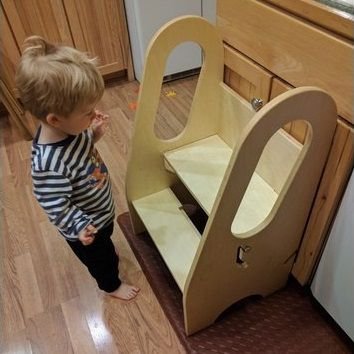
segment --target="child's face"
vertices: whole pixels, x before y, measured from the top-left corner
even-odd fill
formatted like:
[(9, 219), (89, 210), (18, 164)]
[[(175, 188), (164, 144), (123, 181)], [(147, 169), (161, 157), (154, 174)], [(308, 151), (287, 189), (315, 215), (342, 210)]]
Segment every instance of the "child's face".
[(77, 109), (73, 112), (67, 117), (59, 117), (59, 126), (60, 130), (61, 130), (67, 134), (72, 135), (77, 135), (88, 128), (96, 115), (95, 110), (96, 103), (92, 104), (86, 104)]

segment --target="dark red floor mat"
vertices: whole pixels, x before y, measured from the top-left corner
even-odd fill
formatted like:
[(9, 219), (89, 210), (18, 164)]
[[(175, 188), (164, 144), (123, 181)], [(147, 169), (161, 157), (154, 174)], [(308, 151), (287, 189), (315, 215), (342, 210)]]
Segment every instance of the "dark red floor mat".
[(269, 353), (273, 354), (296, 353), (354, 353), (352, 343), (316, 302), (308, 291), (299, 286), (295, 280), (290, 279), (288, 284), (285, 288), (266, 298), (257, 298), (247, 299), (229, 309), (211, 326), (187, 338), (184, 331), (182, 300), (182, 295), (148, 234), (134, 235), (130, 221), (129, 213), (118, 215), (117, 221), (130, 245), (161, 305), (187, 352), (200, 354), (215, 353)]

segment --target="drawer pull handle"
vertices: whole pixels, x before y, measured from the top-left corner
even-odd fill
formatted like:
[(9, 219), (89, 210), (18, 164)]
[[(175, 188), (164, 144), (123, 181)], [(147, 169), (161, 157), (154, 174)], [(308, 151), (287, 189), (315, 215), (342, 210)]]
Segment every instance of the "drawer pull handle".
[(258, 111), (263, 107), (263, 100), (260, 98), (253, 98), (251, 101), (252, 108), (257, 112)]

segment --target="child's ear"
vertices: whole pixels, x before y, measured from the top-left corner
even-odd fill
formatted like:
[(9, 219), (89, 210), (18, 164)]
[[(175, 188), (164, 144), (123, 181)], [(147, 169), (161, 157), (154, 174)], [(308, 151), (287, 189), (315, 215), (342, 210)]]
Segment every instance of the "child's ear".
[(47, 124), (56, 128), (60, 122), (60, 120), (58, 116), (53, 113), (49, 113), (46, 117), (46, 122), (49, 123)]

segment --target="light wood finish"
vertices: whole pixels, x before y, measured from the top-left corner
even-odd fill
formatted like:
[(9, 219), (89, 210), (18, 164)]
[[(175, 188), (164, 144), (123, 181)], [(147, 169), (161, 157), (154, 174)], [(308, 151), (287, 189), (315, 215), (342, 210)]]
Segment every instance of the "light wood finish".
[[(265, 149), (253, 175), (238, 210), (232, 223), (231, 230), (233, 234), (243, 234), (259, 225), (269, 215), (288, 176), (301, 150), (294, 142), (285, 137), (282, 133), (278, 132), (271, 139)], [(171, 151), (167, 151), (164, 155), (168, 163), (207, 214), (210, 215), (232, 154), (232, 149), (223, 142), (218, 136), (215, 135)], [(269, 185), (265, 179), (270, 180)]]
[[(232, 149), (227, 146), (218, 136), (215, 135), (210, 137), (185, 146), (178, 149), (166, 152), (165, 156), (168, 162), (183, 183), (188, 189), (202, 208), (203, 208), (207, 215), (211, 213), (232, 154)], [(261, 223), (268, 215), (275, 203), (278, 196), (272, 188), (256, 173), (254, 173), (234, 219), (231, 228), (232, 233), (241, 234), (253, 229)]]
[(270, 94), (270, 100), (285, 92), (294, 88), (292, 86), (276, 77), (275, 76), (272, 80), (272, 84)]
[(291, 0), (264, 0), (267, 2), (285, 9), (294, 14), (295, 14), (331, 31), (337, 33), (350, 39), (354, 39), (354, 16), (313, 0), (299, 0), (295, 1)]
[[(130, 155), (130, 168), (128, 168), (126, 181), (128, 198), (129, 202), (161, 190), (161, 185), (169, 186), (177, 179), (172, 175), (167, 175), (161, 162), (163, 161), (161, 151), (170, 150), (214, 134), (218, 126), (218, 103), (220, 99), (220, 91), (218, 87), (221, 81), (223, 70), (223, 45), (218, 39), (217, 34), (212, 26), (205, 26), (206, 33), (200, 33), (193, 29), (195, 17), (190, 16), (190, 22), (186, 21), (172, 28), (166, 24), (159, 32), (159, 40), (155, 40), (158, 34), (155, 35), (148, 49), (149, 54), (146, 58), (145, 67), (153, 70), (144, 70), (143, 83), (140, 87), (139, 97), (135, 123), (134, 134), (132, 138)], [(180, 42), (184, 41), (186, 33), (190, 33), (190, 40), (199, 43), (205, 51), (204, 65), (201, 71), (190, 111), (190, 116), (204, 117), (203, 120), (197, 120), (189, 119), (185, 128), (176, 138), (165, 141), (157, 138), (154, 131), (154, 123), (158, 105), (165, 64), (170, 51)], [(144, 178), (146, 183), (142, 184), (140, 173), (142, 167), (146, 165)], [(212, 95), (207, 88), (212, 86), (216, 88)], [(131, 209), (133, 219), (137, 220), (134, 215), (134, 208)], [(163, 41), (164, 47), (160, 45), (158, 41)]]
[(14, 98), (9, 89), (4, 82), (0, 78), (0, 99), (6, 108), (9, 113), (11, 119), (13, 123), (26, 140), (30, 140), (32, 137), (32, 132), (28, 130), (27, 124), (23, 123), (24, 117), (24, 113), (22, 109), (18, 103)]
[[(352, 84), (353, 68), (352, 62), (354, 22), (350, 15), (343, 19), (343, 14), (334, 14), (334, 10), (311, 0), (292, 1), (288, 0), (243, 1), (218, 0), (218, 26), (221, 31), (225, 44), (238, 49), (242, 55), (249, 57), (259, 65), (264, 66), (274, 74), (270, 95), (270, 100), (297, 85), (315, 85), (328, 90), (335, 97), (339, 108), (347, 121), (353, 122), (353, 88)], [(336, 189), (330, 181), (336, 180), (338, 185), (345, 184), (346, 177), (352, 169), (351, 158), (343, 153), (340, 172), (335, 168), (326, 168), (326, 178), (322, 180), (318, 189), (330, 194), (330, 198), (318, 196), (311, 212), (298, 255), (297, 264), (291, 272), (302, 285), (308, 283), (316, 265), (316, 257), (320, 254), (328, 229), (326, 225), (330, 224), (342, 194), (341, 188)], [(282, 127), (303, 144), (308, 132), (307, 127), (302, 120), (296, 120)], [(336, 161), (345, 141), (345, 134), (337, 134), (333, 143), (328, 161)], [(342, 130), (342, 126), (337, 125), (337, 132)], [(344, 123), (341, 116), (338, 121)], [(354, 126), (350, 123), (348, 129)]]
[(268, 102), (271, 84), (272, 74), (262, 68), (228, 45), (224, 44), (224, 51), (226, 71), (224, 81), (229, 86), (243, 97), (249, 102), (254, 98), (261, 98), (264, 103)]
[[(186, 353), (182, 347), (122, 233), (117, 224), (112, 238), (120, 257), (120, 272), (123, 279), (140, 287), (141, 291), (137, 299), (131, 302), (124, 302), (103, 296), (84, 266), (79, 262), (58, 233), (33, 197), (30, 173), (30, 153), (31, 143), (23, 140), (15, 126), (10, 126), (8, 119), (2, 118), (0, 122), (0, 179), (0, 310), (1, 316), (0, 353), (54, 353), (110, 353)], [(135, 112), (129, 108), (129, 103), (137, 98), (138, 82), (131, 82), (108, 87), (98, 108), (110, 114), (110, 124), (105, 135), (98, 144), (98, 148), (110, 172), (118, 214), (127, 211), (124, 189), (128, 145), (131, 134)], [(178, 129), (190, 103), (189, 91), (197, 81), (192, 78), (181, 82), (165, 84), (161, 96), (164, 120), (160, 120), (159, 132), (168, 136)], [(166, 101), (164, 90), (175, 89), (179, 95)]]
[[(270, 95), (270, 100), (271, 100), (282, 93), (283, 93), (293, 88), (288, 84), (275, 77), (275, 78), (272, 79), (272, 83)], [(290, 134), (292, 127), (293, 122), (291, 122), (289, 123), (283, 127), (284, 130)]]
[(66, 18), (65, 10), (62, 2), (56, 0), (44, 2), (40, 0), (24, 1), (1, 0), (5, 12), (18, 45), (21, 46), (26, 37), (33, 34), (40, 35), (49, 40), (57, 43), (60, 42), (73, 46), (73, 42), (71, 38), (70, 30)]
[[(225, 53), (225, 65), (224, 82), (243, 97), (249, 102), (254, 98), (261, 98), (265, 104), (270, 100), (289, 89), (293, 88), (272, 75), (272, 74), (253, 62), (231, 47), (224, 43)], [(302, 143), (305, 141), (307, 126), (305, 122), (297, 121), (289, 123), (283, 128), (298, 141)]]
[(219, 135), (213, 135), (209, 137), (164, 153), (165, 158), (172, 171), (176, 173), (178, 177), (188, 189), (199, 204), (209, 216), (210, 214), (232, 154), (232, 149), (220, 139)]
[[(302, 89), (287, 93), (272, 102), (255, 116), (247, 130), (248, 136), (241, 140), (239, 148), (234, 151), (229, 170), (226, 175), (204, 233), (189, 280), (188, 292), (185, 296), (185, 315), (190, 314), (190, 333), (204, 324), (214, 320), (218, 314), (237, 299), (256, 294), (267, 295), (285, 284), (293, 262), (295, 253), (298, 246), (319, 178), (327, 155), (328, 148), (320, 158), (317, 153), (322, 146), (329, 147), (335, 121), (335, 107), (331, 100), (326, 101), (322, 92)], [(244, 195), (246, 187), (260, 155), (265, 141), (288, 120), (291, 110), (290, 101), (304, 117), (308, 117), (313, 129), (312, 143), (308, 138), (300, 158), (288, 179), (270, 215), (256, 228), (247, 234), (247, 240), (236, 238), (230, 232), (232, 219)], [(241, 265), (235, 265), (235, 257), (239, 248), (250, 249), (245, 256)], [(325, 132), (321, 120), (323, 114), (328, 116), (330, 123)], [(322, 145), (322, 139), (327, 142)], [(208, 308), (209, 314), (204, 309)], [(208, 271), (208, 277), (204, 276)], [(316, 102), (314, 106), (310, 104)]]
[[(44, 1), (38, 0), (29, 1), (21, 0), (16, 1), (8, 0), (1, 0), (0, 12), (1, 46), (1, 77), (13, 96), (8, 102), (14, 102), (14, 107), (7, 108), (12, 117), (20, 103), (15, 101), (19, 95), (15, 87), (15, 77), (16, 67), (19, 61), (21, 53), (21, 48), (26, 37), (33, 35), (39, 35), (51, 42), (72, 46), (98, 57), (100, 63), (99, 68), (105, 79), (120, 78), (124, 77), (133, 81), (134, 76), (123, 0), (88, 1), (80, 0), (71, 1), (53, 0)], [(22, 123), (26, 126), (21, 130), (25, 139), (29, 137), (26, 131), (32, 131), (32, 121), (29, 117), (30, 123), (27, 127), (25, 119)]]
[(255, 0), (244, 1), (240, 0), (220, 0), (218, 4), (218, 27), (223, 38), (227, 43), (295, 87), (306, 85), (317, 86), (327, 91), (335, 99), (339, 115), (351, 122), (354, 122), (353, 111), (353, 101), (354, 101), (352, 80), (353, 76), (353, 65), (352, 61), (353, 49), (353, 43), (347, 39), (332, 35), (326, 31), (319, 29), (304, 21), (298, 19), (263, 2)]
[(12, 92), (15, 85), (15, 78), (16, 66), (19, 61), (20, 56), (20, 52), (18, 48), (10, 26), (7, 18), (4, 13), (2, 5), (0, 7), (0, 31), (1, 35), (0, 40), (0, 44), (1, 62), (0, 69), (1, 79), (5, 81)]
[(107, 0), (103, 1), (85, 0), (64, 0), (64, 5), (66, 10), (68, 22), (70, 27), (73, 41), (78, 49), (98, 56), (100, 61), (100, 66), (104, 75), (107, 73), (111, 74), (126, 69), (131, 62), (128, 58), (130, 54), (129, 44), (125, 16), (123, 0)]
[[(294, 89), (277, 97), (255, 114), (246, 102), (223, 83), (223, 45), (214, 27), (202, 18), (193, 16), (186, 16), (171, 21), (160, 29), (150, 43), (143, 76), (126, 178), (127, 199), (135, 232), (139, 234), (151, 221), (155, 229), (166, 228), (166, 222), (162, 221), (156, 226), (159, 216), (146, 215), (133, 205), (144, 198), (159, 199), (159, 194), (176, 184), (176, 177), (165, 169), (164, 154), (168, 162), (198, 201), (202, 200), (192, 185), (206, 183), (213, 174), (216, 161), (215, 149), (227, 150), (228, 144), (232, 150), (229, 162), (212, 206), (207, 224), (200, 241), (183, 289), (183, 305), (186, 334), (190, 335), (213, 323), (220, 313), (235, 302), (245, 297), (256, 294), (266, 296), (285, 285), (294, 260), (322, 171), (328, 154), (336, 123), (336, 109), (333, 99), (324, 91), (311, 87)], [(256, 170), (263, 174), (266, 169), (273, 170), (280, 160), (262, 159), (262, 154), (268, 142), (281, 127), (300, 116), (312, 126), (303, 147), (291, 165), (280, 188), (279, 195), (274, 205), (263, 213), (263, 220), (240, 234), (231, 231), (233, 221), (240, 208), (258, 163), (263, 167)], [(168, 140), (157, 139), (153, 129), (166, 59), (175, 46), (185, 41), (194, 41), (204, 49), (204, 61), (187, 123), (184, 130), (176, 137)], [(221, 144), (224, 119), (237, 137)], [(200, 152), (207, 140), (213, 141), (212, 148), (207, 147), (208, 152)], [(187, 163), (196, 150), (197, 159), (207, 162)], [(278, 144), (271, 145), (267, 154), (275, 154), (279, 148)], [(164, 245), (162, 256), (166, 255), (166, 248), (175, 246), (170, 242)], [(262, 208), (257, 197), (251, 208)], [(182, 262), (178, 253), (172, 264)], [(211, 186), (203, 185), (200, 196)], [(170, 229), (172, 239), (175, 225), (171, 224)], [(163, 258), (169, 267), (171, 259)], [(224, 164), (228, 157), (221, 156), (221, 160)], [(268, 184), (261, 182), (257, 187), (263, 187)], [(167, 255), (175, 255), (172, 249)], [(293, 140), (288, 139), (287, 144), (292, 144)], [(173, 160), (176, 153), (179, 161)], [(283, 154), (286, 160), (289, 154)]]
[[(284, 131), (285, 130), (298, 141), (301, 143), (304, 143), (307, 135), (307, 131), (308, 127), (305, 121), (298, 120), (290, 123), (284, 127)], [(272, 99), (284, 92), (293, 88), (289, 84), (285, 83), (277, 78), (273, 78), (272, 85), (272, 87), (270, 95), (270, 99)]]
[(50, 1), (43, 2), (38, 0), (32, 1), (21, 1), (1, 0), (1, 47), (4, 57), (4, 66), (2, 66), (2, 78), (10, 90), (14, 97), (18, 97), (18, 93), (15, 87), (15, 77), (16, 67), (19, 61), (21, 53), (21, 48), (26, 37), (35, 34), (40, 35), (49, 40), (55, 42), (63, 42), (69, 45), (73, 45), (70, 34), (70, 30), (66, 22), (66, 17), (63, 5), (60, 1)]
[(14, 65), (13, 69), (6, 67), (6, 72), (9, 77), (6, 81), (13, 91), (14, 83), (15, 67), (19, 59), (19, 54), (12, 49), (9, 43), (13, 35), (17, 48), (21, 47), (25, 38), (33, 34), (40, 35), (52, 42), (65, 44), (79, 49), (99, 58), (101, 71), (104, 76), (111, 77), (124, 71), (130, 81), (134, 78), (126, 20), (123, 0), (89, 1), (78, 0), (72, 1), (63, 1), (53, 0), (44, 2), (39, 0), (30, 1), (22, 1), (2, 0), (1, 2), (4, 13), (4, 24), (2, 24), (2, 36), (5, 36), (5, 46), (9, 59)]
[(265, 146), (259, 161), (256, 167), (256, 172), (272, 187), (275, 192), (279, 194), (285, 186), (286, 182), (289, 177), (296, 162), (302, 152), (303, 146), (297, 142), (294, 138), (281, 129), (279, 129), (269, 140)]
[(343, 121), (339, 120), (338, 122), (329, 157), (316, 198), (311, 216), (305, 232), (303, 241), (292, 272), (301, 284), (306, 284), (312, 277), (315, 266), (316, 266), (322, 251), (322, 245), (326, 239), (331, 222), (335, 214), (349, 178), (354, 166), (354, 128)]
[[(187, 277), (196, 253), (200, 239), (200, 235), (183, 210), (180, 202), (169, 188), (159, 192), (134, 201), (133, 202), (134, 207), (143, 220), (144, 224), (153, 240), (180, 289), (183, 291)], [(171, 229), (171, 225), (175, 226)]]

